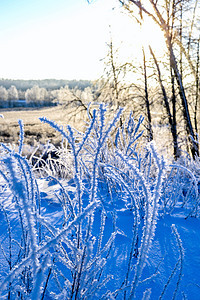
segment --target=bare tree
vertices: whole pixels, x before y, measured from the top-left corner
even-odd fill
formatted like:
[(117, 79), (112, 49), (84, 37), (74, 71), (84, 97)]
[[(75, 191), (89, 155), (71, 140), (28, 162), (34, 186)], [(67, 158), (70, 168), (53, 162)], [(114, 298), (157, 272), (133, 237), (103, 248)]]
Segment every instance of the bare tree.
[(106, 89), (109, 85), (109, 88), (112, 93), (112, 99), (109, 99), (117, 106), (115, 107), (119, 108), (119, 106), (124, 106), (126, 105), (128, 100), (127, 96), (131, 87), (131, 84), (128, 84), (127, 79), (126, 81), (126, 76), (129, 72), (133, 72), (135, 68), (131, 62), (126, 62), (124, 63), (120, 61), (119, 56), (119, 51), (120, 49), (115, 47), (112, 37), (111, 32), (110, 35), (110, 41), (111, 42), (107, 43), (108, 48), (108, 52), (105, 58), (104, 59), (104, 65), (105, 65), (103, 77), (104, 85)]
[[(153, 58), (157, 69), (158, 75), (158, 79), (162, 92), (166, 110), (168, 118), (168, 122), (169, 122), (173, 140), (174, 155), (175, 159), (177, 159), (179, 155), (178, 143), (177, 139), (178, 135), (177, 137), (176, 119), (176, 116), (175, 105), (173, 105), (173, 115), (172, 115), (169, 102), (165, 88), (162, 80), (160, 68), (158, 62), (154, 53), (151, 47), (149, 45), (150, 52)], [(173, 101), (173, 104), (175, 104), (175, 101)], [(174, 92), (173, 95), (174, 97)]]
[(142, 48), (143, 56), (144, 73), (145, 95), (145, 102), (147, 115), (148, 123), (147, 127), (148, 135), (148, 141), (154, 140), (153, 139), (153, 133), (151, 117), (150, 104), (148, 92), (147, 75), (146, 58), (145, 54), (144, 47)]
[[(161, 6), (158, 6), (158, 1), (150, 0), (145, 1), (146, 6), (143, 5), (142, 1), (129, 0), (125, 1), (119, 0), (122, 5), (132, 14), (133, 12), (131, 5), (135, 5), (139, 10), (139, 15), (144, 14), (152, 19), (160, 28), (164, 34), (166, 45), (168, 50), (171, 68), (173, 69), (174, 75), (176, 79), (178, 87), (182, 105), (184, 118), (186, 127), (186, 131), (190, 141), (190, 148), (193, 158), (199, 155), (198, 147), (194, 130), (191, 120), (190, 111), (189, 113), (188, 103), (182, 79), (181, 73), (179, 69), (172, 41), (171, 27), (169, 25), (169, 19), (168, 21), (169, 16), (168, 11), (162, 6), (165, 11), (165, 13), (168, 17), (165, 19), (163, 12), (161, 10)], [(170, 1), (167, 1), (169, 5), (172, 1), (173, 10), (176, 8), (174, 0)], [(180, 38), (178, 43), (184, 48), (181, 44)], [(175, 3), (178, 5), (178, 2)]]

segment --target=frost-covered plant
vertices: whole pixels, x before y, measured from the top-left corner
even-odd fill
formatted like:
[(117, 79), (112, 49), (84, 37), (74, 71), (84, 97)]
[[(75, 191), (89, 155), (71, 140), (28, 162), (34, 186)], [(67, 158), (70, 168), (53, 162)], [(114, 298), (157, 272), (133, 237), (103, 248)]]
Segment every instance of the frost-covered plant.
[[(1, 203), (4, 211), (9, 232), (10, 254), (8, 259), (2, 244), (2, 249), (4, 256), (8, 263), (10, 271), (1, 284), (1, 289), (2, 295), (5, 295), (5, 288), (8, 284), (8, 297), (34, 299), (39, 299), (42, 291), (42, 287), (47, 271), (48, 266), (52, 269), (52, 263), (60, 260), (64, 261), (65, 267), (75, 272), (74, 277), (78, 281), (76, 285), (71, 284), (71, 292), (77, 294), (80, 288), (82, 279), (81, 273), (87, 273), (86, 270), (82, 270), (83, 266), (87, 263), (88, 270), (97, 269), (97, 264), (94, 262), (101, 257), (107, 250), (114, 237), (113, 233), (104, 246), (99, 248), (99, 252), (97, 258), (93, 258), (93, 263), (90, 261), (85, 261), (92, 244), (91, 235), (93, 215), (98, 202), (91, 198), (90, 204), (83, 207), (82, 202), (82, 192), (80, 188), (81, 179), (78, 177), (79, 173), (78, 166), (75, 167), (76, 195), (72, 201), (71, 197), (60, 184), (60, 189), (62, 198), (65, 223), (60, 230), (58, 228), (50, 226), (46, 220), (41, 216), (40, 196), (39, 195), (37, 183), (33, 175), (31, 168), (26, 159), (21, 156), (21, 151), (23, 139), (23, 127), (20, 122), (20, 137), (19, 154), (2, 144), (2, 154), (0, 174), (2, 178), (2, 190), (1, 197), (5, 197), (5, 190), (7, 194), (5, 203)], [(12, 219), (13, 214), (17, 215), (14, 217), (19, 220), (19, 224), (15, 225), (19, 232), (21, 227), (21, 241), (18, 235), (18, 240), (12, 241), (12, 232), (14, 231)], [(69, 241), (66, 235), (71, 233), (73, 227), (75, 231), (76, 241), (72, 238)], [(90, 215), (88, 223), (83, 230), (81, 224), (88, 215)], [(8, 210), (7, 203), (8, 199), (15, 204)], [(53, 246), (53, 262), (49, 258), (51, 251)], [(68, 247), (71, 251), (69, 260), (66, 248)], [(20, 277), (16, 284), (15, 276)], [(53, 177), (48, 180), (55, 180)], [(103, 222), (102, 224), (101, 232), (103, 229)], [(102, 265), (98, 266), (101, 270)], [(46, 231), (50, 233), (45, 235)], [(73, 246), (73, 239), (75, 243)], [(74, 147), (73, 141), (72, 146)]]
[(200, 197), (198, 187), (199, 183), (198, 178), (193, 171), (192, 173), (189, 168), (177, 163), (178, 164), (173, 164), (168, 166), (168, 171), (163, 187), (163, 199), (161, 207), (161, 213), (163, 214), (167, 213), (170, 214), (177, 210), (181, 210), (186, 219), (190, 216), (197, 217), (199, 216), (200, 208)]
[(119, 291), (112, 294), (115, 296), (124, 291), (124, 298), (134, 299), (137, 287), (139, 283), (149, 252), (150, 247), (154, 237), (158, 214), (159, 202), (160, 197), (164, 172), (164, 160), (159, 158), (154, 148), (153, 144), (149, 144), (149, 150), (151, 153), (157, 167), (157, 175), (154, 184), (154, 190), (151, 192), (150, 186), (150, 182), (145, 179), (137, 163), (127, 155), (122, 155), (121, 152), (116, 152), (120, 160), (122, 160), (128, 168), (128, 175), (120, 169), (117, 169), (115, 166), (107, 165), (107, 176), (111, 177), (123, 187), (126, 194), (125, 202), (126, 200), (126, 207), (133, 209), (134, 216), (133, 231), (132, 229), (133, 236), (127, 263), (127, 271), (123, 282)]
[[(76, 137), (76, 132), (69, 125), (66, 131), (53, 122), (52, 122), (44, 118), (40, 119), (54, 128), (66, 139), (70, 147), (70, 150), (73, 157), (74, 172), (73, 176), (75, 187), (75, 193), (72, 199), (69, 193), (66, 197), (71, 204), (70, 214), (69, 218), (72, 219), (82, 214), (85, 203), (98, 203), (97, 194), (97, 186), (98, 182), (97, 177), (97, 168), (101, 149), (106, 141), (112, 129), (119, 118), (121, 111), (119, 111), (111, 122), (106, 127), (105, 120), (105, 109), (101, 105), (97, 116), (96, 111), (93, 112), (93, 117), (89, 126), (81, 140), (78, 133)], [(74, 266), (72, 272), (72, 283), (68, 290), (68, 296), (77, 298), (89, 297), (87, 296), (100, 288), (102, 284), (100, 280), (102, 269), (107, 260), (103, 257), (107, 251), (108, 252), (113, 242), (115, 234), (111, 232), (111, 234), (106, 244), (102, 245), (102, 238), (104, 230), (104, 209), (102, 206), (101, 211), (102, 219), (100, 223), (100, 234), (95, 238), (92, 233), (95, 216), (94, 211), (89, 215), (85, 223), (79, 223), (74, 234), (75, 240), (73, 238), (73, 242), (76, 246), (75, 249), (79, 251), (79, 255), (75, 252), (73, 255)], [(96, 131), (95, 126), (98, 126), (98, 122), (100, 123), (100, 127), (98, 130), (98, 134), (96, 142), (96, 146), (90, 170), (90, 186), (85, 182), (84, 173), (82, 169), (82, 151), (87, 143), (89, 136), (93, 134), (93, 130)], [(107, 277), (106, 277), (103, 281), (103, 286), (108, 279)], [(96, 253), (93, 251), (96, 247)]]
[(73, 164), (71, 151), (69, 151), (68, 147), (68, 143), (63, 143), (58, 147), (50, 143), (47, 143), (39, 152), (37, 148), (36, 148), (34, 152), (32, 154), (29, 159), (30, 162), (33, 166), (33, 170), (36, 175), (37, 172), (37, 177), (41, 177), (52, 176), (58, 178), (69, 179), (73, 177), (72, 172), (73, 174)]
[(182, 244), (182, 242), (179, 234), (174, 224), (173, 223), (171, 227), (175, 236), (179, 251), (179, 258), (176, 263), (174, 268), (169, 277), (160, 295), (159, 300), (163, 299), (163, 297), (173, 277), (179, 268), (178, 281), (177, 279), (176, 287), (173, 294), (172, 299), (174, 300), (176, 297), (177, 293), (183, 273), (183, 268), (184, 250)]
[[(20, 122), (21, 133), (20, 140), (19, 153), (15, 152), (4, 145), (3, 146), (3, 152), (4, 154), (1, 160), (1, 167), (0, 174), (2, 178), (1, 182), (4, 186), (4, 191), (1, 195), (2, 207), (6, 214), (6, 221), (8, 226), (10, 238), (9, 244), (10, 252), (10, 259), (7, 259), (6, 253), (4, 256), (9, 264), (10, 273), (17, 268), (20, 261), (25, 259), (27, 256), (31, 256), (32, 266), (32, 270), (30, 273), (30, 268), (22, 265), (20, 269), (21, 274), (20, 278), (23, 291), (17, 293), (28, 295), (31, 287), (34, 283), (35, 276), (37, 271), (38, 263), (37, 249), (39, 240), (39, 235), (38, 237), (39, 230), (37, 216), (37, 211), (40, 212), (40, 205), (37, 187), (30, 167), (26, 159), (25, 159), (20, 155), (21, 149), (21, 145), (23, 141), (23, 127)], [(17, 236), (13, 241), (13, 218), (12, 214), (18, 215), (18, 221), (15, 225), (18, 229), (21, 236)], [(12, 289), (13, 285), (9, 281), (9, 286), (8, 295), (14, 294), (17, 292)], [(9, 213), (7, 206), (9, 202), (11, 204)], [(8, 275), (7, 279), (11, 280), (10, 276)], [(4, 200), (5, 193), (6, 191), (6, 197)], [(14, 251), (16, 255), (12, 255)]]
[[(149, 143), (144, 151), (144, 155), (139, 153), (137, 149), (137, 143), (142, 134), (140, 127), (143, 117), (136, 123), (131, 113), (125, 123), (118, 127), (122, 109), (119, 109), (111, 121), (107, 122), (105, 105), (100, 105), (98, 110), (94, 110), (92, 116), (89, 113), (89, 121), (85, 132), (79, 132), (70, 126), (63, 127), (45, 118), (40, 118), (41, 122), (46, 123), (62, 135), (63, 145), (60, 149), (47, 145), (47, 152), (55, 151), (58, 157), (44, 160), (41, 156), (33, 166), (22, 156), (23, 138), (23, 123), (19, 121), (20, 129), (19, 148), (17, 152), (3, 144), (1, 149), (0, 182), (0, 207), (3, 217), (0, 221), (8, 231), (1, 236), (6, 237), (7, 250), (1, 240), (2, 257), (7, 264), (2, 273), (0, 285), (0, 291), (3, 298), (20, 299), (134, 299), (141, 284), (143, 274), (154, 238), (160, 205), (165, 172), (165, 165), (163, 159), (158, 156), (153, 143)], [(149, 299), (152, 291), (148, 289), (143, 289), (143, 299)], [(130, 224), (124, 226), (120, 216), (128, 217)], [(116, 273), (123, 271), (123, 276), (115, 279)], [(124, 246), (119, 243), (123, 238), (127, 241)], [(178, 234), (174, 228), (178, 244), (180, 240)], [(51, 219), (54, 213), (56, 218)]]
[[(20, 144), (18, 153), (2, 144), (2, 167), (0, 173), (3, 181), (2, 185), (8, 193), (8, 199), (12, 198), (14, 203), (13, 210), (18, 216), (22, 234), (22, 241), (16, 241), (19, 255), (16, 255), (11, 237), (10, 250), (17, 261), (13, 266), (9, 259), (10, 270), (0, 286), (2, 295), (6, 295), (5, 287), (8, 286), (9, 297), (19, 298), (21, 297), (37, 299), (42, 295), (42, 299), (49, 288), (55, 298), (63, 297), (81, 299), (92, 297), (104, 286), (111, 276), (102, 272), (106, 264), (116, 235), (115, 230), (111, 230), (109, 235), (104, 235), (105, 227), (105, 210), (101, 205), (97, 213), (96, 208), (100, 203), (97, 196), (98, 173), (97, 168), (101, 149), (106, 141), (111, 131), (115, 126), (121, 112), (120, 110), (106, 128), (104, 116), (104, 109), (101, 105), (98, 116), (95, 111), (87, 130), (77, 141), (76, 132), (69, 125), (66, 131), (53, 122), (44, 118), (40, 120), (50, 125), (58, 131), (68, 143), (70, 147), (70, 152), (73, 158), (73, 169), (72, 182), (63, 184), (51, 174), (45, 180), (48, 185), (54, 184), (59, 188), (53, 192), (61, 206), (62, 211), (61, 224), (57, 226), (51, 224), (42, 212), (38, 185), (28, 161), (21, 156), (23, 140), (23, 126), (20, 122)], [(85, 181), (83, 169), (81, 162), (83, 149), (94, 128), (95, 123), (100, 122), (100, 127), (96, 150), (92, 164), (90, 185)], [(10, 212), (3, 206), (8, 226), (10, 236), (13, 230), (10, 220)], [(24, 275), (29, 281), (16, 280), (17, 275), (21, 279)], [(94, 229), (93, 223), (97, 219), (99, 225)], [(71, 185), (74, 185), (73, 193), (70, 192)], [(56, 285), (52, 284), (52, 280), (56, 280)], [(22, 291), (17, 290), (20, 286)]]

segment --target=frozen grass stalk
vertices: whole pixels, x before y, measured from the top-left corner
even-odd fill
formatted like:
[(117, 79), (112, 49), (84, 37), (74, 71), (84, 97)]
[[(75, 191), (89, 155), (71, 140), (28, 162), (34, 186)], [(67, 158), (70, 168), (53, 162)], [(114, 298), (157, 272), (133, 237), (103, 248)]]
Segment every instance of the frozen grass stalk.
[(172, 224), (171, 229), (172, 227), (172, 232), (174, 233), (179, 250), (179, 258), (176, 263), (174, 268), (169, 277), (167, 281), (159, 298), (159, 300), (162, 300), (169, 285), (178, 268), (179, 264), (180, 266), (180, 268), (178, 278), (176, 285), (176, 287), (173, 294), (172, 299), (175, 300), (178, 290), (182, 276), (183, 270), (184, 248), (183, 250), (183, 248), (181, 239), (179, 234), (174, 224)]
[[(157, 154), (152, 143), (150, 145), (150, 150), (157, 166), (158, 171), (156, 183), (155, 188), (155, 190), (152, 197), (151, 198), (147, 198), (146, 206), (145, 219), (143, 230), (143, 234), (137, 263), (135, 269), (135, 274), (132, 285), (129, 299), (134, 299), (135, 295), (136, 288), (138, 284), (140, 278), (145, 265), (148, 254), (155, 232), (157, 218), (158, 210), (158, 202), (160, 198), (161, 187), (162, 185), (162, 180), (164, 169), (164, 163), (163, 159), (159, 159)], [(145, 182), (143, 184), (145, 187)], [(151, 196), (149, 194), (149, 193), (147, 195)]]
[[(144, 273), (146, 262), (153, 240), (156, 228), (162, 187), (169, 186), (169, 181), (162, 185), (165, 174), (165, 165), (163, 159), (158, 156), (153, 143), (148, 144), (143, 153), (137, 150), (137, 144), (142, 134), (140, 127), (143, 121), (141, 116), (136, 124), (132, 115), (118, 128), (118, 123), (123, 109), (118, 110), (110, 122), (106, 122), (106, 109), (104, 105), (100, 105), (98, 110), (94, 110), (89, 116), (89, 122), (84, 132), (78, 132), (70, 126), (62, 127), (45, 118), (40, 118), (41, 122), (48, 124), (59, 133), (66, 142), (66, 148), (61, 147), (59, 154), (59, 162), (66, 171), (56, 174), (56, 168), (52, 159), (45, 166), (49, 172), (44, 173), (37, 162), (33, 168), (22, 155), (24, 134), (22, 121), (19, 121), (20, 132), (19, 141), (19, 151), (15, 152), (5, 145), (1, 147), (2, 154), (0, 170), (2, 185), (7, 187), (0, 194), (3, 199), (3, 192), (8, 193), (8, 199), (13, 204), (21, 234), (21, 239), (14, 241), (11, 213), (2, 201), (1, 205), (4, 221), (7, 227), (8, 252), (2, 244), (2, 258), (6, 261), (7, 273), (1, 280), (0, 287), (2, 297), (6, 294), (7, 298), (17, 295), (19, 286), (23, 291), (19, 292), (19, 299), (44, 299), (50, 291), (55, 299), (122, 299), (133, 299), (137, 297), (137, 293), (141, 291), (141, 298), (147, 300), (154, 296), (154, 289), (145, 289), (144, 284), (154, 279), (159, 270), (144, 280), (140, 280)], [(162, 299), (175, 273), (177, 273), (177, 281), (172, 297), (178, 297), (183, 271), (183, 262), (184, 252), (179, 234), (174, 226), (172, 228), (179, 251), (179, 258), (172, 273), (164, 287), (160, 297)], [(170, 167), (186, 172), (191, 178), (190, 189), (183, 202), (184, 207), (189, 201), (192, 193), (198, 196), (197, 184), (191, 171), (187, 172), (186, 168), (174, 165)], [(59, 221), (55, 216), (54, 222), (49, 218), (48, 211), (54, 207), (58, 208)], [(61, 176), (69, 170), (64, 163), (69, 157), (72, 162), (72, 168), (70, 167), (70, 180)], [(162, 209), (167, 209), (167, 205), (176, 206), (176, 202), (171, 203), (173, 197), (164, 203)], [(114, 276), (112, 272), (117, 272), (123, 265), (123, 275), (118, 278)], [(34, 175), (37, 171), (47, 176), (36, 181)], [(131, 221), (124, 226), (120, 219), (121, 215)], [(192, 209), (192, 214), (197, 214), (199, 199)], [(114, 261), (116, 269), (111, 270)], [(14, 248), (18, 251), (17, 260)], [(165, 180), (170, 180), (166, 175)], [(179, 190), (173, 190), (178, 194)]]

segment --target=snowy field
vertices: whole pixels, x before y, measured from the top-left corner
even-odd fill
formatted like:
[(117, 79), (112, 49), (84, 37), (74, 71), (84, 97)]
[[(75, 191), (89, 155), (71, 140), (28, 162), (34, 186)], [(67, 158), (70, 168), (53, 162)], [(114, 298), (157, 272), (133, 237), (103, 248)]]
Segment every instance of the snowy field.
[[(19, 122), (20, 133), (18, 150), (5, 145), (1, 145), (0, 186), (0, 224), (1, 228), (0, 243), (0, 299), (122, 299), (200, 299), (200, 285), (199, 281), (200, 263), (200, 203), (200, 163), (198, 159), (194, 161), (184, 158), (170, 166), (156, 151), (156, 145), (150, 143), (139, 148), (138, 143), (142, 135), (141, 126), (143, 117), (136, 124), (131, 114), (122, 127), (118, 127), (120, 116), (123, 112), (119, 110), (111, 122), (107, 122), (105, 107), (100, 105), (99, 109), (94, 111), (85, 133), (80, 132), (69, 126), (65, 128), (46, 118), (41, 118), (40, 122), (50, 127), (62, 136), (63, 143), (57, 149), (53, 144), (44, 150), (48, 153), (47, 159), (31, 157), (33, 164), (22, 155), (23, 151), (24, 128), (22, 122)], [(50, 154), (56, 153), (55, 158)]]
[(5, 109), (0, 109), (0, 114), (4, 116), (0, 120), (0, 142), (12, 143), (16, 144), (18, 140), (19, 128), (18, 123), (18, 119), (22, 119), (24, 124), (24, 144), (36, 147), (39, 144), (46, 144), (48, 140), (52, 142), (57, 145), (61, 139), (58, 138), (56, 132), (48, 126), (42, 125), (39, 119), (40, 116), (44, 116), (55, 121), (60, 125), (65, 124), (69, 124), (73, 126), (75, 123), (78, 124), (78, 129), (82, 128), (84, 124), (85, 113), (79, 113), (79, 108), (76, 108), (77, 110), (76, 116), (73, 112), (73, 109), (71, 108), (61, 106), (57, 106), (53, 107), (27, 108)]

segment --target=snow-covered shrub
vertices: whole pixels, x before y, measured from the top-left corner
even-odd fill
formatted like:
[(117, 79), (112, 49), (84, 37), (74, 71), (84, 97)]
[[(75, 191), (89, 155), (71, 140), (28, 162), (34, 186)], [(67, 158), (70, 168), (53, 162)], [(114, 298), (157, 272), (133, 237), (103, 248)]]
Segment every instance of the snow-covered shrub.
[(57, 147), (51, 143), (47, 143), (46, 145), (41, 147), (40, 149), (36, 148), (32, 153), (30, 157), (29, 156), (29, 160), (33, 167), (33, 171), (35, 172), (35, 176), (37, 172), (37, 177), (41, 177), (52, 176), (58, 178), (67, 179), (71, 179), (73, 176), (73, 164), (72, 155), (68, 148), (68, 143), (63, 142), (59, 147)]
[[(70, 146), (74, 164), (74, 180), (77, 189), (77, 193), (78, 212), (82, 206), (81, 200), (85, 182), (89, 185), (88, 198), (90, 202), (94, 199), (100, 199), (102, 208), (105, 213), (112, 211), (114, 215), (114, 219), (118, 217), (118, 211), (125, 210), (130, 210), (133, 215), (133, 222), (132, 239), (131, 246), (128, 250), (127, 272), (121, 285), (121, 290), (133, 297), (145, 264), (149, 249), (154, 235), (158, 210), (158, 203), (160, 196), (164, 166), (164, 161), (159, 159), (152, 144), (149, 145), (148, 151), (152, 156), (155, 162), (156, 170), (155, 188), (151, 193), (150, 188), (150, 179), (146, 180), (141, 171), (140, 157), (136, 150), (136, 143), (141, 134), (139, 127), (144, 118), (140, 118), (138, 124), (135, 123), (131, 114), (126, 123), (116, 131), (115, 126), (120, 117), (122, 111), (120, 109), (115, 117), (108, 125), (105, 120), (106, 110), (104, 106), (100, 105), (99, 112), (94, 111), (86, 132), (81, 139), (81, 133), (73, 130), (68, 126), (68, 133), (54, 123), (43, 118), (41, 120), (50, 125), (63, 135)], [(103, 188), (108, 190), (108, 195), (105, 200), (101, 194)], [(130, 273), (135, 273), (133, 283), (129, 282)], [(135, 250), (138, 254), (137, 262), (133, 262)], [(83, 174), (84, 181), (81, 180), (80, 174)], [(115, 186), (114, 193), (111, 189)], [(119, 195), (123, 193), (123, 198)], [(126, 290), (129, 285), (129, 291)], [(140, 222), (143, 217), (144, 221)], [(135, 272), (133, 267), (135, 264)]]
[(12, 85), (11, 86), (7, 91), (8, 93), (8, 100), (18, 100), (19, 99), (18, 94), (18, 92), (16, 86)]
[(34, 85), (32, 88), (26, 90), (25, 95), (26, 102), (28, 106), (47, 106), (54, 105), (56, 104), (51, 97), (50, 93), (44, 88), (40, 88), (38, 85)]
[(0, 107), (3, 108), (8, 107), (8, 100), (7, 102), (8, 98), (8, 92), (5, 87), (1, 86), (0, 87)]
[(188, 216), (198, 217), (200, 213), (200, 202), (199, 183), (199, 179), (197, 175), (194, 171), (189, 169), (181, 164), (177, 163), (168, 166), (168, 170), (163, 186), (163, 200), (161, 206), (161, 214), (167, 214), (176, 213), (181, 211), (182, 215), (186, 218), (190, 217)]

